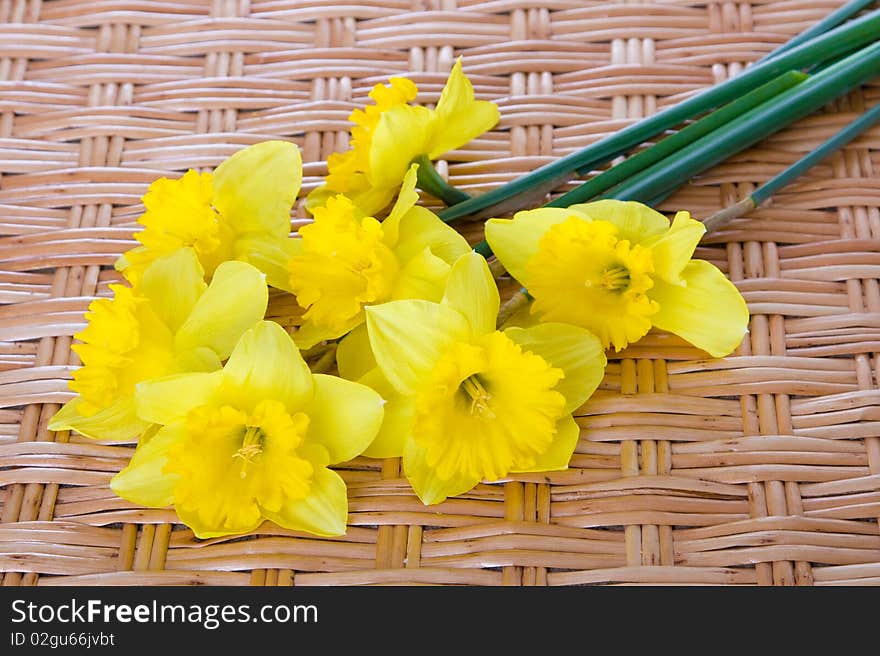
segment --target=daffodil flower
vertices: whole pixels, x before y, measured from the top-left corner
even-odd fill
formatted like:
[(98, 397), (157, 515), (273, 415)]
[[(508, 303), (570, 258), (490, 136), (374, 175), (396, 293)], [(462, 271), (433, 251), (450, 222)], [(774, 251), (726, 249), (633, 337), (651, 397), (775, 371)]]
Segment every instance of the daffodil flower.
[(140, 444), (129, 465), (112, 479), (111, 487), (119, 496), (149, 508), (173, 505), (180, 519), (201, 538), (249, 532), (267, 518), (282, 527), (328, 536), (342, 535), (346, 530), (347, 498), (345, 482), (326, 466), (349, 460), (362, 452), (376, 434), (383, 418), (383, 401), (377, 393), (363, 385), (326, 375), (312, 375), (288, 334), (277, 324), (264, 320), (243, 335), (223, 369), (217, 372), (182, 374), (139, 384), (136, 395), (138, 415), (162, 426), (154, 436)]
[(463, 72), (459, 58), (452, 70), (435, 109), (410, 105), (417, 95), (417, 86), (407, 78), (392, 77), (388, 86), (377, 84), (368, 96), (376, 103), (354, 111), (349, 118), (355, 125), (352, 129), (351, 150), (328, 157), (328, 174), (323, 185), (314, 190), (307, 198), (307, 207), (311, 212), (338, 194), (344, 194), (369, 216), (386, 207), (395, 195), (412, 161), (422, 154), (434, 159), (467, 143), (477, 136), (493, 128), (499, 120), (499, 110), (493, 102), (475, 100), (473, 87)]
[(116, 267), (133, 285), (137, 285), (150, 262), (181, 247), (191, 247), (196, 253), (209, 279), (221, 262), (232, 260), (248, 261), (268, 275), (270, 284), (279, 273), (265, 262), (265, 253), (286, 246), (290, 232), (290, 211), (299, 191), (302, 178), (301, 156), (296, 144), (280, 141), (266, 141), (241, 149), (219, 165), (212, 174), (189, 170), (179, 179), (162, 178), (152, 183), (143, 199), (146, 211), (138, 220), (145, 228), (134, 236), (142, 244), (124, 254), (116, 261)]
[[(453, 267), (442, 303), (405, 299), (367, 308), (367, 326), (370, 349), (362, 348), (340, 353), (340, 371), (361, 375), (361, 381), (377, 389), (387, 401), (384, 425), (365, 454), (376, 457), (402, 456), (405, 475), (424, 504), (433, 504), (470, 489), (481, 480), (495, 481), (517, 472), (566, 469), (579, 437), (579, 428), (570, 414), (594, 392), (604, 374), (605, 356), (598, 339), (587, 331), (576, 326), (548, 323), (525, 329), (495, 330), (500, 298), (484, 258), (471, 252), (458, 260)], [(365, 372), (373, 356), (378, 366)]]
[(490, 219), (486, 226), (486, 238), (501, 263), (535, 298), (530, 311), (540, 319), (583, 326), (598, 336), (605, 347), (613, 345), (618, 351), (645, 335), (652, 326), (674, 333), (716, 358), (733, 352), (746, 334), (749, 316), (746, 303), (734, 285), (711, 263), (691, 258), (706, 229), (701, 222), (691, 219), (687, 212), (678, 212), (671, 225), (666, 217), (641, 203), (605, 200), (566, 208), (545, 208), (517, 213), (512, 220)]
[(267, 290), (263, 275), (254, 267), (242, 262), (225, 262), (218, 267), (209, 287), (204, 281), (204, 271), (192, 249), (183, 248), (154, 260), (144, 272), (138, 290), (121, 285), (110, 285), (115, 297), (93, 300), (86, 315), (88, 326), (74, 337), (84, 342), (72, 346), (84, 365), (75, 371), (69, 386), (77, 395), (54, 415), (49, 423), (49, 430), (75, 430), (91, 438), (129, 440), (141, 434), (151, 423), (136, 415), (134, 400), (135, 385), (142, 381), (183, 371), (209, 371), (219, 369), (242, 334), (262, 319), (267, 305)]
[(405, 177), (399, 198), (389, 216), (382, 222), (364, 214), (350, 199), (341, 195), (330, 199), (325, 207), (315, 208), (314, 223), (299, 228), (300, 239), (291, 239), (293, 255), (288, 263), (289, 279), (285, 288), (295, 294), (299, 305), (306, 309), (294, 338), (300, 348), (308, 348), (320, 341), (338, 338), (364, 323), (364, 306), (400, 299), (417, 298), (438, 301), (442, 298), (451, 264), (470, 249), (465, 239), (426, 208), (416, 205), (419, 196), (415, 191), (417, 165), (412, 165)]

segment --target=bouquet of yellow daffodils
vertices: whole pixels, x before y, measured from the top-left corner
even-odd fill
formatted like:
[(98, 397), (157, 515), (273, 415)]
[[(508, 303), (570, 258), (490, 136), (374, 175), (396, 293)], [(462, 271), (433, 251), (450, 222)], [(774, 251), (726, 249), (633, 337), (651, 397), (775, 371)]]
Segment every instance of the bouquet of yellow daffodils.
[[(370, 92), (374, 103), (353, 113), (351, 150), (330, 157), (326, 181), (304, 200), (314, 220), (291, 237), (291, 211), (301, 187), (302, 163), (296, 145), (270, 140), (240, 150), (208, 174), (190, 170), (177, 179), (157, 179), (146, 194), (137, 247), (120, 256), (116, 266), (128, 283), (110, 285), (114, 296), (93, 301), (74, 349), (82, 362), (69, 385), (76, 394), (50, 421), (52, 430), (74, 430), (89, 438), (139, 442), (128, 466), (113, 478), (111, 487), (120, 497), (148, 507), (170, 507), (201, 538), (248, 532), (267, 519), (283, 527), (330, 537), (346, 532), (347, 486), (331, 466), (357, 457), (402, 457), (404, 474), (426, 505), (517, 473), (566, 469), (580, 436), (572, 413), (588, 399), (603, 378), (606, 348), (622, 349), (655, 327), (675, 333), (717, 358), (735, 350), (747, 330), (748, 313), (741, 295), (716, 267), (691, 256), (706, 229), (683, 211), (671, 220), (641, 203), (613, 200), (527, 210), (486, 223), (487, 242), (504, 269), (528, 290), (530, 305), (499, 323), (499, 293), (491, 267), (455, 230), (419, 202), (417, 183), (430, 179), (430, 161), (495, 126), (499, 115), (495, 104), (477, 99), (458, 62), (433, 110), (411, 104), (418, 90), (410, 80), (396, 78)], [(270, 287), (294, 297), (297, 308), (292, 331), (265, 319)]]

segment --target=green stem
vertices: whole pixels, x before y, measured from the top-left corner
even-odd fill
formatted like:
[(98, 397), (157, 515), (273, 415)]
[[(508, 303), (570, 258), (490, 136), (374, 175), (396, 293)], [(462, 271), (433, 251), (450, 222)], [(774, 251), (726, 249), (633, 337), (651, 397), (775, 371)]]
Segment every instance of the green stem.
[(880, 30), (880, 9), (832, 30), (810, 41), (794, 47), (778, 56), (748, 68), (741, 74), (624, 129), (581, 150), (559, 159), (507, 184), (448, 208), (439, 214), (444, 221), (452, 222), (467, 216), (483, 217), (489, 214), (500, 214), (523, 207), (543, 198), (545, 194), (567, 180), (577, 171), (586, 171), (619, 155), (662, 132), (692, 117), (732, 101), (789, 70), (795, 70), (833, 58), (846, 51), (875, 40)]
[[(578, 188), (556, 199), (546, 206), (563, 207), (586, 201), (617, 184), (631, 174), (657, 161), (726, 122), (805, 79), (804, 75), (790, 71), (738, 99), (620, 164), (597, 176)], [(873, 3), (877, 0), (851, 0), (851, 1), (773, 51), (759, 61), (764, 61), (775, 57), (830, 30)], [(471, 199), (470, 195), (450, 184), (437, 173), (430, 159), (425, 154), (415, 160), (419, 165), (419, 187), (445, 202), (448, 207)]]
[(521, 288), (507, 301), (499, 308), (499, 312), (497, 316), (496, 327), (500, 330), (506, 322), (521, 309), (527, 305), (531, 299), (530, 295), (525, 288)]
[(862, 10), (874, 4), (877, 0), (852, 0), (827, 16), (817, 23), (788, 41), (758, 61), (765, 61), (773, 58), (836, 27)]
[(680, 151), (642, 171), (614, 189), (604, 197), (646, 202), (653, 201), (683, 184), (693, 176), (715, 165), (818, 109), (825, 104), (880, 73), (880, 41), (857, 52), (816, 74), (804, 82), (685, 147)]
[(413, 160), (418, 166), (417, 178), (419, 188), (429, 193), (435, 197), (441, 200), (448, 206), (463, 202), (469, 200), (471, 196), (451, 185), (444, 179), (440, 175), (436, 170), (427, 154), (422, 154)]
[(330, 370), (333, 366), (335, 362), (338, 343), (334, 342), (328, 345), (328, 349), (320, 355), (320, 356), (317, 360), (310, 364), (310, 369), (312, 373), (324, 373)]
[(716, 229), (730, 220), (746, 214), (767, 200), (781, 189), (789, 184), (811, 168), (845, 146), (862, 133), (880, 121), (880, 104), (862, 115), (817, 148), (760, 186), (744, 199), (703, 220), (708, 232)]
[(489, 246), (487, 241), (483, 240), (474, 246), (474, 251), (486, 258), (492, 257), (493, 251)]
[(548, 207), (565, 207), (587, 201), (622, 182), (631, 176), (666, 157), (674, 154), (689, 144), (734, 120), (738, 117), (755, 108), (807, 79), (807, 75), (799, 72), (789, 71), (666, 138), (638, 153), (547, 204)]
[(880, 121), (880, 104), (862, 115), (817, 148), (761, 186), (751, 194), (757, 205), (763, 203), (782, 188), (790, 183), (811, 168), (850, 142), (862, 133)]
[(706, 229), (706, 234), (715, 230), (733, 219), (744, 215), (752, 211), (756, 206), (752, 197), (749, 196), (744, 199), (734, 204), (729, 206), (707, 218), (702, 221)]
[[(629, 200), (640, 200), (652, 206), (658, 205), (690, 177), (743, 149), (774, 132), (823, 104), (836, 95), (841, 95), (858, 82), (867, 71), (875, 70), (880, 60), (879, 43), (831, 66), (794, 88), (741, 116), (699, 140), (672, 154), (668, 158), (645, 169), (614, 189), (610, 197)], [(754, 191), (751, 196), (709, 218), (705, 222), (709, 231), (765, 202), (770, 196), (880, 120), (880, 104), (870, 110), (822, 145)], [(487, 242), (483, 241), (473, 248), (487, 259), (493, 253)], [(589, 199), (576, 197), (569, 203), (559, 203), (567, 194), (547, 206), (565, 206)], [(608, 172), (617, 170), (635, 158), (630, 158)], [(576, 192), (591, 183), (587, 183), (572, 191)]]

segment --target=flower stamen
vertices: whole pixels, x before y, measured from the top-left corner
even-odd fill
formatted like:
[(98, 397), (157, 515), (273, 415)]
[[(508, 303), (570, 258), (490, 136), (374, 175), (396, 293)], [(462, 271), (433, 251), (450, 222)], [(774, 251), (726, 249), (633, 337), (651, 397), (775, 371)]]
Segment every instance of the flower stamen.
[(470, 411), (470, 415), (478, 415), (490, 419), (494, 418), (495, 414), (491, 409), (488, 404), (492, 397), (486, 390), (477, 375), (472, 375), (465, 379), (460, 386), (460, 390), (464, 391), (471, 400)]
[(290, 284), (300, 306), (307, 309), (302, 318), (334, 334), (327, 337), (334, 337), (351, 328), (350, 322), (358, 316), (364, 305), (389, 300), (400, 267), (396, 256), (385, 242), (382, 226), (375, 218), (363, 216), (358, 208), (346, 197), (341, 195), (328, 200), (326, 206), (314, 209), (314, 223), (301, 227), (302, 251), (289, 261)]
[(619, 292), (624, 290), (630, 285), (630, 272), (626, 267), (620, 264), (612, 264), (603, 271), (600, 278), (600, 286), (612, 292)]
[(542, 357), (524, 349), (503, 332), (495, 331), (480, 336), (472, 341), (455, 343), (439, 359), (425, 385), (415, 397), (415, 419), (412, 431), (413, 439), (425, 449), (426, 464), (435, 469), (439, 479), (446, 481), (460, 475), (475, 479), (499, 480), (513, 470), (532, 466), (537, 456), (545, 451), (553, 441), (557, 422), (563, 416), (565, 399), (555, 388), (564, 375), (561, 370), (550, 366)]
[(239, 476), (243, 479), (247, 477), (246, 467), (253, 464), (256, 457), (262, 453), (263, 447), (263, 433), (259, 427), (249, 426), (246, 428), (241, 447), (232, 455), (232, 459), (240, 459), (242, 462), (242, 469)]
[(587, 328), (597, 336), (605, 347), (612, 345), (618, 350), (644, 336), (651, 327), (651, 318), (660, 308), (646, 293), (654, 284), (651, 275), (654, 269), (653, 255), (650, 249), (621, 238), (616, 225), (604, 220), (586, 220), (572, 216), (550, 228), (541, 239), (537, 249), (526, 264), (529, 292), (535, 298), (530, 311), (544, 321), (574, 324)]

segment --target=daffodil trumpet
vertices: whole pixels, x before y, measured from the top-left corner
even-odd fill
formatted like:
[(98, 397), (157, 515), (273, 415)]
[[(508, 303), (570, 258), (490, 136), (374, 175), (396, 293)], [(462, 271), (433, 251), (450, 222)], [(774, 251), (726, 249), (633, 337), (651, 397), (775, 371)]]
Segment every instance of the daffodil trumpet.
[(594, 391), (604, 375), (605, 354), (597, 338), (582, 327), (548, 322), (528, 328), (495, 329), (500, 296), (483, 257), (469, 252), (454, 263), (443, 299), (439, 302), (416, 300), (395, 301), (367, 308), (367, 333), (369, 348), (339, 350), (340, 372), (376, 389), (386, 400), (385, 419), (374, 442), (364, 452), (373, 457), (403, 457), (403, 471), (424, 504), (434, 504), (472, 489), (479, 481), (498, 481), (519, 472), (548, 471), (566, 469), (579, 437), (579, 429), (571, 415)]
[(372, 216), (384, 209), (396, 195), (412, 163), (435, 160), (445, 153), (458, 148), (495, 126), (499, 118), (499, 110), (493, 102), (476, 100), (472, 84), (464, 74), (460, 58), (455, 64), (434, 109), (410, 104), (419, 92), (413, 81), (395, 76), (387, 85), (377, 84), (369, 94), (375, 104), (353, 111), (349, 119), (355, 124), (351, 131), (351, 149), (342, 153), (335, 153), (328, 158), (328, 172), (325, 183), (310, 193), (307, 199), (307, 208), (312, 212), (340, 194), (344, 195), (366, 214)]
[(136, 440), (151, 424), (136, 412), (134, 398), (136, 386), (143, 381), (175, 373), (213, 371), (219, 369), (242, 334), (264, 317), (268, 296), (264, 274), (245, 262), (224, 262), (216, 268), (210, 286), (204, 282), (204, 271), (195, 250), (182, 248), (153, 260), (143, 271), (137, 289), (115, 284), (109, 286), (115, 296), (92, 301), (86, 314), (87, 326), (75, 336), (81, 343), (72, 346), (84, 365), (74, 371), (69, 387), (78, 394), (49, 420), (49, 430), (74, 430), (92, 439)]
[(535, 319), (580, 325), (595, 334), (606, 348), (613, 345), (617, 352), (644, 336), (653, 326), (676, 334), (715, 357), (727, 356), (740, 344), (747, 330), (749, 316), (747, 306), (735, 286), (713, 264), (691, 258), (706, 228), (686, 212), (678, 212), (671, 224), (666, 217), (641, 203), (605, 200), (565, 208), (543, 208), (518, 213), (511, 219), (492, 219), (486, 223), (487, 240), (500, 261), (515, 279), (522, 283), (534, 299), (529, 312)]
[(275, 252), (292, 254), (286, 262), (276, 262), (274, 268), (286, 267), (286, 280), (276, 282), (296, 296), (297, 302), (304, 310), (293, 338), (300, 348), (308, 349), (325, 340), (337, 340), (365, 323), (365, 307), (389, 301), (412, 298), (439, 301), (444, 292), (450, 268), (457, 258), (470, 250), (466, 240), (429, 210), (416, 204), (420, 197), (415, 190), (418, 165), (413, 164), (404, 176), (399, 196), (389, 215), (382, 222), (368, 215), (349, 198), (341, 194), (327, 200), (325, 205), (314, 208), (314, 222), (299, 229), (299, 238), (290, 238), (291, 246)]
[(134, 235), (141, 245), (123, 254), (114, 265), (130, 283), (137, 286), (147, 266), (157, 258), (183, 247), (191, 248), (196, 254), (208, 280), (222, 262), (233, 260), (248, 262), (267, 274), (270, 284), (276, 287), (285, 270), (272, 264), (286, 258), (277, 252), (289, 245), (290, 213), (299, 191), (302, 178), (301, 154), (295, 144), (271, 139), (239, 150), (223, 162), (211, 173), (200, 173), (191, 169), (178, 179), (161, 178), (151, 184), (143, 199), (146, 210), (138, 221), (145, 228)]
[(179, 518), (201, 539), (254, 531), (266, 519), (284, 528), (325, 536), (345, 534), (347, 521), (347, 495), (345, 481), (327, 466), (344, 462), (360, 454), (372, 441), (382, 423), (384, 401), (376, 392), (361, 384), (310, 371), (287, 332), (274, 322), (261, 321), (242, 335), (223, 368), (215, 372), (179, 374), (139, 383), (135, 395), (138, 416), (160, 428), (152, 437), (139, 445), (128, 466), (112, 479), (111, 487), (117, 495), (139, 505), (158, 508), (173, 506)]

